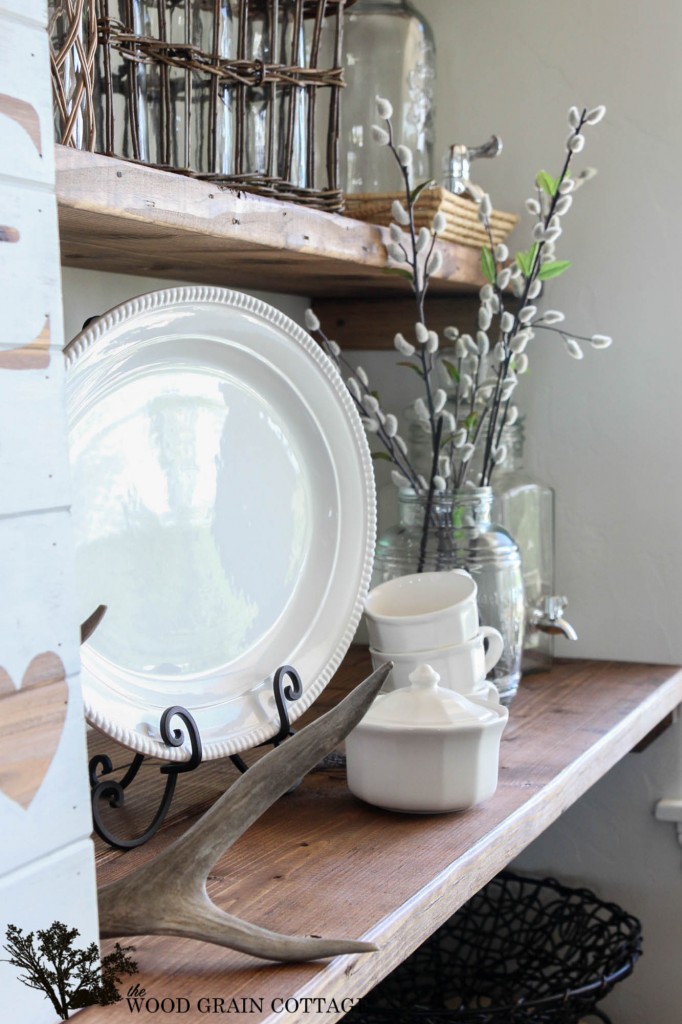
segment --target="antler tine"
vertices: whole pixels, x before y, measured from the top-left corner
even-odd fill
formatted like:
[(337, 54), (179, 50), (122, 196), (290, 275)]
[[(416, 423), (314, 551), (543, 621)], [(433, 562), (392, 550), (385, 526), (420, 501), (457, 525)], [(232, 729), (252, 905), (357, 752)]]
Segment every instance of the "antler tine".
[(393, 666), (388, 662), (358, 686), (336, 707), (266, 755), (237, 780), (188, 831), (159, 856), (126, 877), (102, 888), (99, 893), (100, 929), (102, 935), (169, 934), (198, 938), (234, 948), (266, 959), (302, 960), (376, 949), (365, 943), (286, 936), (264, 930), (218, 910), (206, 895), (206, 878), (212, 865), (258, 817), (344, 739), (364, 715)]

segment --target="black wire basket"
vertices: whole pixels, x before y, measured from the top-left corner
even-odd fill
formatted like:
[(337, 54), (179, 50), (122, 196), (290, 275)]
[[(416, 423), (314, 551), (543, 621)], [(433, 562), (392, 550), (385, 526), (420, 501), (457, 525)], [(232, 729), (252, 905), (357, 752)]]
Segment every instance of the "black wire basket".
[(641, 951), (641, 923), (616, 905), (604, 902), (588, 889), (569, 888), (550, 878), (536, 880), (505, 871), (490, 882), (420, 948), (358, 1004), (344, 1019), (350, 1024), (435, 1024), (577, 1024), (589, 1013), (608, 1024), (608, 1017), (595, 1006), (617, 983), (631, 973)]

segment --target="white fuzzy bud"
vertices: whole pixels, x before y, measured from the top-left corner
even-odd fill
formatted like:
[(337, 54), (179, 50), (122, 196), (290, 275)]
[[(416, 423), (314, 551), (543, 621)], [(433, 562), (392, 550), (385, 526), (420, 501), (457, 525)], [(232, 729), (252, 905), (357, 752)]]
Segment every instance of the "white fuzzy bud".
[(396, 470), (391, 471), (391, 478), (395, 486), (399, 488), (406, 488), (410, 486), (408, 479), (401, 473)]
[(507, 267), (501, 269), (498, 273), (496, 279), (497, 286), (502, 290), (506, 289), (509, 285), (511, 280), (511, 269)]
[(549, 244), (553, 244), (562, 235), (562, 229), (560, 225), (547, 228), (544, 233), (544, 241)]
[(544, 241), (546, 236), (546, 230), (544, 225), (541, 221), (533, 227), (532, 232), (532, 237), (534, 241)]
[(369, 394), (364, 396), (362, 400), (362, 405), (366, 412), (373, 415), (377, 413), (379, 409), (379, 403), (374, 395)]
[(538, 216), (541, 214), (541, 207), (539, 201), (535, 198), (527, 198), (525, 205), (528, 212), (533, 215)]
[(576, 106), (571, 106), (568, 113), (568, 121), (569, 125), (572, 129), (576, 129), (580, 126), (581, 120), (581, 113)]
[(448, 456), (441, 455), (438, 460), (438, 469), (441, 476), (445, 478), (449, 477), (451, 472), (451, 465), (450, 460)]
[(394, 439), (395, 444), (401, 452), (402, 454), (407, 455), (408, 451), (408, 447), (406, 443), (402, 437), (396, 435)]
[(411, 168), (413, 157), (412, 152), (406, 145), (399, 145), (396, 150), (400, 164), (404, 168)]
[(431, 236), (428, 228), (422, 227), (418, 234), (416, 242), (416, 249), (417, 253), (420, 253), (427, 248), (431, 240)]
[(320, 328), (320, 321), (311, 308), (305, 309), (304, 318), (305, 326), (310, 331), (318, 331)]
[(429, 275), (437, 274), (441, 269), (443, 265), (443, 258), (440, 251), (434, 251), (427, 260), (426, 270)]
[(557, 200), (555, 207), (555, 211), (556, 215), (561, 216), (565, 215), (570, 208), (573, 202), (573, 197), (570, 195), (564, 195)]
[(563, 196), (571, 194), (574, 190), (576, 186), (574, 179), (568, 178), (563, 181), (559, 186), (558, 190), (559, 194)]
[(492, 314), (489, 308), (485, 306), (481, 306), (478, 313), (478, 327), (482, 330), (487, 331), (491, 325), (492, 321)]
[(526, 324), (532, 321), (537, 312), (537, 308), (533, 305), (526, 305), (518, 312), (517, 317), (518, 321), (523, 324)]
[(489, 220), (493, 210), (492, 204), (488, 194), (484, 193), (481, 197), (478, 212), (479, 220), (484, 223)]
[(440, 413), (444, 408), (447, 401), (447, 394), (445, 390), (438, 388), (435, 393), (433, 399), (434, 410), (435, 414)]
[(529, 332), (521, 331), (516, 334), (511, 340), (509, 345), (511, 353), (518, 354), (524, 352), (527, 346), (529, 339)]
[(496, 464), (501, 464), (506, 460), (507, 454), (507, 449), (505, 445), (501, 444), (494, 450), (493, 455), (493, 459)]
[(514, 371), (519, 375), (526, 373), (529, 365), (528, 356), (524, 353), (515, 356), (514, 361)]
[(581, 134), (570, 137), (567, 142), (567, 147), (570, 152), (575, 153), (580, 153), (584, 147), (585, 143), (585, 137)]
[(426, 344), (426, 349), (427, 353), (432, 354), (437, 353), (439, 346), (439, 338), (437, 333), (433, 331), (429, 331), (429, 335)]
[(400, 332), (394, 336), (394, 346), (400, 354), (408, 357), (414, 354), (415, 350), (415, 346), (408, 342)]
[(402, 247), (394, 242), (389, 242), (387, 249), (388, 255), (395, 261), (401, 263), (406, 262), (407, 257)]
[(416, 339), (419, 344), (426, 344), (429, 336), (429, 332), (426, 326), (421, 322), (417, 322), (415, 326), (415, 333)]
[(424, 421), (429, 421), (429, 412), (423, 399), (420, 397), (415, 400), (413, 408), (417, 419)]
[(464, 428), (460, 428), (455, 434), (453, 440), (453, 444), (456, 449), (461, 448), (466, 443), (468, 434)]
[(364, 429), (369, 433), (377, 433), (379, 429), (379, 423), (377, 419), (373, 418), (365, 418), (363, 422)]
[(465, 335), (457, 338), (455, 342), (455, 355), (457, 359), (462, 359), (467, 355), (467, 351), (466, 343), (464, 339), (468, 336)]
[(442, 476), (438, 474), (434, 476), (433, 481), (435, 491), (440, 492), (445, 491), (446, 487), (446, 480)]
[(509, 378), (508, 380), (501, 389), (500, 394), (501, 401), (506, 401), (510, 398), (517, 386), (518, 382), (516, 379), (510, 380)]
[(543, 313), (539, 322), (546, 325), (549, 325), (562, 322), (565, 320), (565, 315), (561, 312), (557, 310), (548, 310)]
[(606, 114), (606, 106), (600, 105), (588, 111), (585, 118), (586, 123), (590, 125), (594, 125), (600, 122)]
[(395, 223), (391, 223), (389, 227), (389, 231), (391, 240), (395, 243), (400, 244), (404, 242), (404, 237), (403, 232), (399, 225)]
[(515, 322), (514, 316), (510, 312), (506, 311), (501, 315), (500, 328), (503, 334), (508, 333), (513, 330)]
[(479, 296), (482, 302), (486, 302), (491, 300), (494, 294), (494, 289), (490, 283), (485, 283), (487, 284), (483, 285), (479, 292)]
[(357, 381), (352, 377), (347, 379), (347, 386), (350, 392), (355, 399), (359, 401), (361, 399), (362, 395), (360, 387)]
[(417, 479), (420, 487), (424, 491), (428, 490), (428, 484), (426, 478), (422, 475), (418, 475)]
[(467, 353), (476, 356), (478, 355), (478, 347), (476, 343), (472, 337), (469, 334), (462, 336), (462, 337), (467, 349)]
[(447, 434), (455, 432), (456, 423), (454, 415), (446, 410), (442, 412), (443, 426), (443, 432)]
[(490, 347), (489, 337), (486, 332), (479, 330), (476, 335), (477, 349), (477, 353), (482, 359), (489, 353)]
[(525, 290), (525, 280), (521, 277), (517, 277), (512, 279), (512, 291), (515, 297), (521, 297)]
[(535, 279), (531, 284), (528, 289), (527, 295), (529, 299), (533, 299), (537, 298), (540, 294), (542, 290), (542, 283), (539, 279)]
[(468, 393), (473, 386), (473, 379), (470, 374), (461, 374), (460, 382), (462, 389)]
[(341, 353), (341, 349), (338, 343), (333, 340), (329, 340), (328, 345), (329, 349), (333, 356), (338, 358)]
[(382, 97), (376, 96), (375, 99), (377, 112), (378, 116), (388, 121), (393, 115), (393, 107), (389, 100)]
[(451, 326), (447, 326), (444, 330), (444, 335), (447, 340), (453, 342), (458, 338), (460, 333), (458, 328)]
[(390, 413), (386, 415), (384, 423), (384, 428), (386, 435), (390, 438), (394, 438), (398, 431), (398, 421), (395, 415)]
[(518, 420), (519, 412), (518, 407), (511, 405), (508, 409), (507, 414), (506, 421), (505, 425), (511, 426), (515, 424)]
[(370, 131), (372, 140), (377, 144), (381, 146), (387, 146), (390, 141), (389, 133), (383, 128), (377, 125), (372, 125)]
[(362, 366), (357, 366), (355, 372), (357, 378), (367, 387), (369, 383), (368, 375)]
[(590, 341), (591, 345), (596, 349), (604, 349), (610, 347), (613, 341), (612, 337), (599, 334), (595, 334), (591, 336)]
[(564, 339), (566, 349), (569, 355), (578, 360), (582, 359), (584, 354), (578, 342), (573, 338), (568, 337)]
[(492, 398), (495, 388), (494, 384), (487, 384), (480, 387), (477, 391), (477, 400), (483, 403), (487, 403)]
[(472, 457), (474, 453), (474, 444), (466, 444), (462, 447), (460, 456), (463, 463), (467, 463)]
[(402, 205), (399, 200), (395, 199), (392, 204), (391, 209), (391, 214), (394, 220), (399, 224), (403, 226), (406, 226), (410, 224), (410, 217)]
[(494, 254), (496, 261), (501, 262), (505, 262), (509, 257), (509, 249), (504, 243), (500, 243), (495, 246)]
[(447, 226), (447, 219), (442, 212), (438, 212), (435, 216), (433, 222), (433, 230), (435, 234), (441, 234), (446, 230)]

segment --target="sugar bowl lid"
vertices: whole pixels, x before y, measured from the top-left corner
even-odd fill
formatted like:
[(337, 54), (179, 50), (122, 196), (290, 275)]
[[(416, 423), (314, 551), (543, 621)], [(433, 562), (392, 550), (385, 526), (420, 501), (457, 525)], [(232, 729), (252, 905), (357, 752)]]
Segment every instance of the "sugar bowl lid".
[(479, 728), (498, 719), (500, 714), (500, 704), (493, 699), (469, 698), (439, 685), (440, 677), (430, 664), (421, 664), (409, 675), (410, 685), (378, 696), (363, 719), (360, 726), (373, 726), (385, 729), (456, 729)]

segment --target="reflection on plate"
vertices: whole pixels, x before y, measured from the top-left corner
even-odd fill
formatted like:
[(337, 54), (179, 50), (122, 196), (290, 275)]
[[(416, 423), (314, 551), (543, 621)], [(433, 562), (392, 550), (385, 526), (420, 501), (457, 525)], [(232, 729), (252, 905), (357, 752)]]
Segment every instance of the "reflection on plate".
[(294, 721), (325, 687), (348, 647), (360, 616), (372, 566), (375, 524), (374, 489), (370, 455), (359, 418), (340, 375), (311, 338), (282, 313), (250, 296), (214, 288), (179, 288), (145, 295), (108, 312), (72, 343), (67, 354), (67, 395), (73, 482), (80, 621), (101, 603), (109, 606), (105, 618), (82, 652), (82, 683), (88, 718), (95, 725), (134, 750), (174, 760), (187, 757), (187, 748), (166, 748), (159, 740), (159, 715), (170, 705), (186, 706), (198, 723), (206, 758), (225, 756), (269, 739), (279, 726), (270, 682), (277, 667), (288, 662), (299, 671), (304, 696), (288, 707)]

